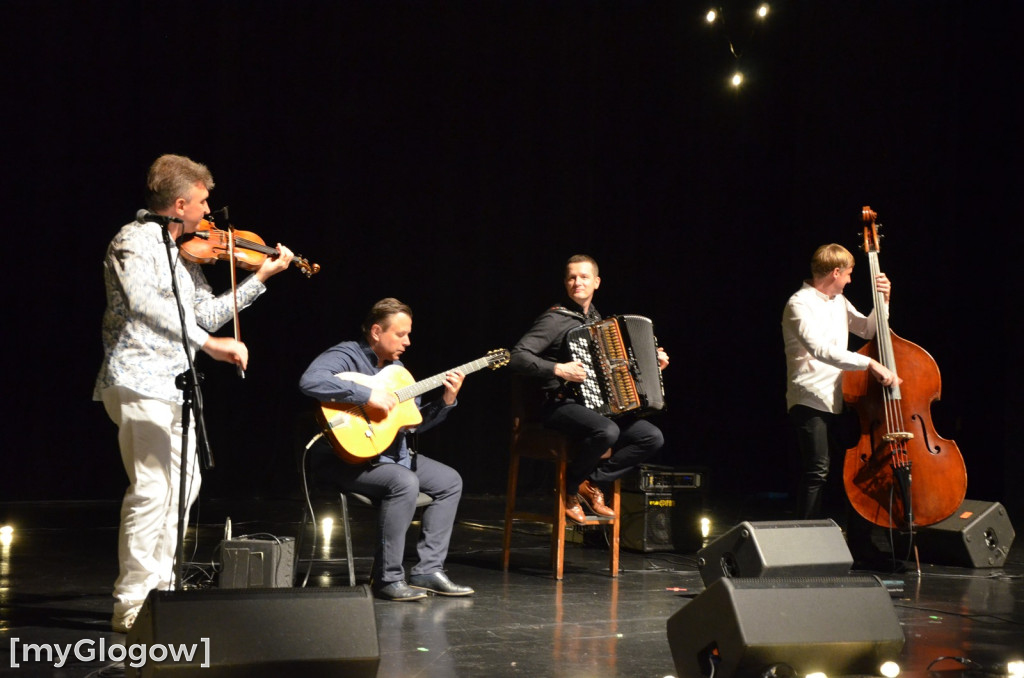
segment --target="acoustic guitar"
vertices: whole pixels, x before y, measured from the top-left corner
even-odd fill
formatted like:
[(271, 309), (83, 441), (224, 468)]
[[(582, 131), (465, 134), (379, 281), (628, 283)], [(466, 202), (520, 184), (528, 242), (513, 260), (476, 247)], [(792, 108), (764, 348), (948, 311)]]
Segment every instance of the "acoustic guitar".
[(415, 427), (422, 422), (422, 416), (415, 402), (416, 397), (442, 385), (448, 372), (458, 371), (466, 375), (485, 368), (496, 369), (507, 364), (511, 358), (508, 349), (494, 349), (483, 357), (417, 382), (403, 366), (388, 365), (375, 375), (347, 372), (336, 374), (339, 379), (355, 382), (373, 389), (385, 390), (394, 394), (399, 404), (386, 414), (377, 409), (354, 404), (321, 402), (316, 414), (328, 440), (339, 457), (348, 463), (359, 464), (378, 455), (389, 447), (403, 428)]

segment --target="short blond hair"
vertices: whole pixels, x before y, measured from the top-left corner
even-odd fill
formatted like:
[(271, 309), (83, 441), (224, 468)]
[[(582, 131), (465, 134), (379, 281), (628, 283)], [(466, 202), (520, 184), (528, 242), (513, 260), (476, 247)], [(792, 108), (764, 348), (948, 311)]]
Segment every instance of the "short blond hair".
[(829, 274), (837, 268), (842, 269), (851, 267), (855, 264), (853, 255), (844, 247), (838, 244), (832, 243), (818, 247), (812, 256), (811, 263), (812, 276), (818, 278)]

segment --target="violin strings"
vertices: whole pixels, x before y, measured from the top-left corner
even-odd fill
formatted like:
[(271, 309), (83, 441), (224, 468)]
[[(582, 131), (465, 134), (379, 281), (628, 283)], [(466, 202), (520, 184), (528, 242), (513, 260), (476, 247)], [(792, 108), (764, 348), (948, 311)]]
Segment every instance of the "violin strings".
[[(234, 239), (234, 246), (257, 251), (265, 254), (276, 253), (276, 249), (268, 247), (264, 244), (260, 243), (236, 236)], [(213, 229), (213, 233), (218, 237), (221, 244), (225, 244), (228, 242), (227, 237), (227, 231), (217, 229)]]

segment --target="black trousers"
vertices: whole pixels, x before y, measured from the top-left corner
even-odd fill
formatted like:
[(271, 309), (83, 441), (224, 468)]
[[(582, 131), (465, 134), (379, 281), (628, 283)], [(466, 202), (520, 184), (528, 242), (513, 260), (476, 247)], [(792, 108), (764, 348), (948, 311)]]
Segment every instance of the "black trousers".
[[(648, 460), (661, 449), (664, 443), (663, 434), (655, 425), (645, 419), (627, 417), (614, 421), (572, 400), (550, 401), (542, 410), (543, 422), (546, 427), (564, 433), (577, 444), (577, 449), (568, 466), (566, 488), (570, 494), (575, 494), (583, 480), (589, 480), (598, 485), (605, 486), (620, 478), (636, 466)], [(610, 447), (612, 454), (609, 459), (600, 459)]]
[(796, 405), (789, 410), (789, 417), (794, 429), (800, 457), (801, 473), (797, 494), (797, 519), (816, 519), (825, 517), (823, 500), (833, 456), (843, 454), (847, 448), (855, 443), (859, 434), (859, 422), (854, 411), (846, 410), (840, 414), (825, 412), (801, 405)]

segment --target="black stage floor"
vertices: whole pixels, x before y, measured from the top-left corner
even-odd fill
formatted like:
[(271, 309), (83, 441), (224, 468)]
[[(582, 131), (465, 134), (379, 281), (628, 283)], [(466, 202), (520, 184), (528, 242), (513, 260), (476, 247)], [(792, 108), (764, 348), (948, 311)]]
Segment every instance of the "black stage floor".
[[(548, 571), (548, 539), (542, 526), (522, 525), (514, 535), (511, 571), (501, 570), (502, 497), (464, 497), (446, 568), (452, 580), (476, 588), (473, 598), (433, 598), (405, 603), (376, 601), (373, 606), (379, 641), (379, 676), (451, 676), (660, 677), (676, 675), (665, 622), (704, 588), (692, 554), (622, 552), (620, 577), (609, 577), (607, 551), (585, 539), (567, 546), (565, 580), (555, 582)], [(89, 660), (90, 652), (125, 641), (109, 629), (110, 589), (116, 573), (117, 504), (100, 502), (0, 503), (0, 523), (14, 528), (0, 555), (0, 675), (81, 677), (108, 674), (109, 661)], [(938, 657), (959, 656), (989, 666), (1024, 657), (1024, 560), (1019, 543), (1000, 568), (980, 569), (924, 564), (901, 575), (884, 575), (887, 582), (902, 580), (903, 591), (891, 598), (907, 640), (900, 659), (904, 676), (957, 675), (965, 668), (950, 659), (928, 667)], [(199, 530), (190, 530), (189, 549), (196, 561), (211, 561), (222, 536), (225, 517), (231, 516), (234, 534), (296, 536), (302, 514), (301, 500), (203, 501), (199, 508)], [(358, 579), (364, 583), (370, 566), (372, 514), (354, 514)], [(316, 568), (307, 586), (348, 586), (344, 563)], [(25, 662), (25, 645), (77, 647), (60, 667), (59, 655)], [(762, 516), (712, 511), (712, 539), (740, 520), (758, 520)], [(348, 625), (368, 622), (339, 616), (331, 633), (346, 634)], [(192, 580), (200, 584), (214, 568), (190, 569)], [(337, 529), (331, 543), (332, 555), (339, 555), (344, 544)], [(841, 616), (847, 611), (835, 608), (827, 614)]]

